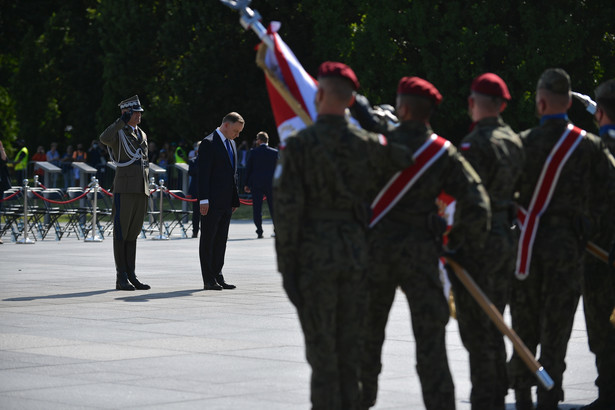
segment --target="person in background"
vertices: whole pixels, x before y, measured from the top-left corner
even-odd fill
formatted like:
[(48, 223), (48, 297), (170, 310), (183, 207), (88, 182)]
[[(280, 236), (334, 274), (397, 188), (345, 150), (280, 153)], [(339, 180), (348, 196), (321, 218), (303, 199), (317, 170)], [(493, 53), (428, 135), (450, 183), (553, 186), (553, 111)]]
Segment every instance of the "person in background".
[[(615, 160), (599, 138), (573, 125), (566, 114), (572, 103), (570, 76), (562, 68), (551, 68), (544, 71), (537, 82), (535, 99), (536, 111), (540, 118), (539, 125), (520, 134), (525, 152), (524, 167), (516, 185), (520, 210), (521, 228), (515, 274), (517, 280), (513, 280), (510, 307), (513, 328), (530, 351), (535, 355), (540, 344), (539, 361), (553, 380), (554, 386), (548, 391), (542, 386), (537, 387), (537, 409), (555, 410), (564, 398), (563, 381), (566, 353), (583, 284), (583, 258), (589, 233), (589, 216), (601, 216), (613, 211), (607, 207), (614, 201)], [(508, 368), (511, 385), (515, 390), (516, 406), (518, 410), (533, 409), (531, 387), (536, 384), (536, 377), (525, 365), (521, 356), (514, 351)]]
[[(60, 155), (57, 149), (59, 145), (55, 142), (51, 142), (50, 149), (46, 154), (46, 161), (55, 166), (60, 167)], [(51, 178), (51, 187), (56, 188), (57, 186), (58, 173), (52, 173)]]
[(259, 145), (255, 148), (251, 149), (246, 168), (246, 180), (244, 190), (247, 193), (252, 193), (253, 209), (253, 220), (256, 227), (257, 238), (263, 238), (262, 219), (262, 212), (263, 196), (267, 197), (266, 198), (272, 220), (274, 220), (274, 214), (272, 184), (273, 176), (278, 157), (278, 150), (268, 146), (269, 137), (266, 132), (262, 131), (257, 134), (256, 140)]
[[(491, 226), (485, 246), (467, 248), (463, 251), (473, 257), (464, 259), (463, 266), (502, 315), (509, 299), (515, 266), (518, 235), (511, 227), (515, 218), (514, 185), (520, 175), (524, 160), (522, 143), (518, 135), (500, 117), (511, 97), (505, 81), (494, 73), (484, 73), (473, 80), (468, 101), (468, 110), (473, 122), (471, 132), (461, 140), (460, 152), (478, 174), (489, 196), (491, 205)], [(503, 336), (456, 276), (452, 274), (451, 279), (454, 295), (457, 319), (463, 344), (469, 354), (470, 372), (472, 387), (470, 398), (473, 410), (504, 410), (509, 385), (506, 366), (507, 354)]]
[[(1, 140), (0, 142), (0, 199), (4, 199), (4, 192), (12, 187), (11, 184), (10, 176), (7, 164), (8, 162), (8, 158)], [(0, 201), (0, 210), (2, 207), (3, 203)], [(3, 243), (0, 237), (0, 244)]]
[(200, 141), (196, 143), (196, 155), (188, 161), (189, 170), (188, 171), (190, 178), (189, 187), (188, 192), (191, 198), (196, 200), (192, 204), (193, 209), (192, 218), (192, 238), (197, 238), (199, 230), (201, 217), (200, 212), (200, 205), (198, 199), (198, 149), (200, 145)]
[(28, 148), (27, 148), (23, 139), (19, 139), (14, 143), (18, 149), (17, 153), (14, 159), (11, 163), (13, 166), (18, 185), (22, 185), (25, 178), (27, 178), (27, 174), (29, 155)]
[[(37, 149), (36, 153), (32, 156), (31, 161), (36, 162), (42, 162), (46, 161), (46, 154), (43, 146), (38, 146)], [(44, 175), (44, 170), (41, 168), (36, 167), (36, 164), (34, 174), (39, 176), (39, 181), (42, 182), (42, 178)]]
[[(72, 158), (73, 162), (86, 162), (87, 158), (87, 153), (84, 151), (83, 144), (79, 143), (76, 150), (73, 152), (73, 156)], [(79, 168), (73, 167), (73, 177), (75, 186), (80, 186), (80, 173)]]
[[(610, 211), (594, 222), (593, 234), (591, 240), (603, 249), (610, 250), (609, 265), (591, 255), (585, 254), (584, 273), (583, 300), (584, 311), (590, 351), (594, 353), (598, 376), (595, 383), (598, 388), (598, 398), (592, 403), (582, 407), (581, 410), (600, 410), (615, 409), (615, 275), (613, 264), (615, 257), (615, 216), (613, 212), (615, 208), (615, 203), (611, 203), (608, 207)], [(615, 153), (615, 79), (611, 79), (599, 85), (595, 92), (597, 107), (594, 117), (599, 126), (599, 136), (611, 153)], [(595, 216), (599, 212), (592, 212)]]
[(98, 140), (92, 140), (89, 149), (87, 153), (87, 158), (86, 162), (91, 166), (97, 169), (96, 177), (101, 183), (103, 177), (106, 166), (106, 160), (104, 154), (99, 145)]
[(72, 145), (67, 145), (65, 154), (61, 157), (60, 164), (60, 168), (62, 169), (62, 173), (64, 182), (64, 190), (66, 191), (68, 187), (72, 186), (72, 167), (73, 155), (74, 151)]
[(199, 144), (200, 146), (200, 141), (198, 141), (194, 143), (192, 149), (189, 151), (188, 156), (188, 161), (189, 161), (197, 156), (198, 150)]

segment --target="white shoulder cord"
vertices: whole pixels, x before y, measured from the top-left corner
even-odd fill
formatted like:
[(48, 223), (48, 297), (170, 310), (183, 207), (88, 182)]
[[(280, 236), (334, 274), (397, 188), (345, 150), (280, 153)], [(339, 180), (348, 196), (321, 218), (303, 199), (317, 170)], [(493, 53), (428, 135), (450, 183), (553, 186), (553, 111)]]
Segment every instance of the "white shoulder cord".
[[(134, 150), (132, 146), (128, 141), (127, 137), (122, 128), (118, 132), (119, 136), (119, 140), (122, 146), (130, 159), (128, 162), (120, 163), (114, 159), (112, 151), (108, 145), (107, 148), (110, 155), (110, 158), (114, 164), (118, 167), (123, 167), (128, 166), (135, 162), (143, 157), (141, 148)], [(121, 150), (118, 145), (118, 154)]]

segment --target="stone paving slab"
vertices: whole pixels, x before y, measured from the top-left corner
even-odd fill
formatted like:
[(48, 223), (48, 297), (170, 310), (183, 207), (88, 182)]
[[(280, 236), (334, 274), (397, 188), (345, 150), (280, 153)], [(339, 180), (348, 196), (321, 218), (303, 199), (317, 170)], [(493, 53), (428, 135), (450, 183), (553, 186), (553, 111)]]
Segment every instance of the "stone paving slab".
[[(251, 221), (233, 221), (230, 230), (224, 274), (228, 282), (238, 285), (236, 290), (203, 291), (198, 258), (198, 239), (173, 239), (166, 241), (139, 238), (137, 248), (137, 272), (141, 280), (153, 286), (149, 291), (121, 292), (114, 289), (114, 272), (111, 240), (94, 243), (81, 241), (71, 237), (56, 241), (49, 239), (30, 245), (15, 244), (6, 240), (0, 247), (0, 409), (237, 409), (278, 410), (308, 409), (310, 368), (305, 360), (303, 338), (294, 308), (284, 294), (276, 267), (271, 225), (265, 225), (265, 239), (256, 239)], [(406, 301), (402, 293), (398, 292), (390, 317), (383, 354), (384, 365), (377, 409), (424, 409), (415, 368), (415, 345)], [(564, 377), (566, 400), (561, 408), (567, 410), (596, 399), (594, 356), (588, 350), (581, 303), (576, 316), (567, 356), (568, 368)], [(456, 389), (457, 409), (470, 409), (469, 398), (470, 385), (467, 354), (461, 343), (456, 321), (451, 320), (447, 327), (447, 349)], [(512, 391), (507, 397), (507, 410), (515, 409)]]

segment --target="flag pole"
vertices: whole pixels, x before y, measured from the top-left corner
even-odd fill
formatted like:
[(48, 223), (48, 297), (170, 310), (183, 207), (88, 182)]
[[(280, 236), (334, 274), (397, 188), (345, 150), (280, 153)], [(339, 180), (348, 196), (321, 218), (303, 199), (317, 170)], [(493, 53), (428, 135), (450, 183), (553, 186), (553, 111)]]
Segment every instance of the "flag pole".
[(263, 43), (258, 46), (256, 61), (257, 66), (263, 70), (268, 80), (293, 111), (307, 126), (313, 123), (312, 119), (290, 92), (287, 87), (265, 64), (265, 55), (267, 48), (274, 50), (275, 46), (272, 38), (268, 35), (267, 30), (260, 21), (261, 17), (259, 12), (248, 7), (252, 0), (219, 0), (225, 5), (240, 12), (240, 23), (244, 29), (252, 29)]
[(517, 353), (527, 366), (536, 376), (542, 385), (546, 390), (550, 390), (554, 387), (554, 382), (540, 363), (536, 360), (534, 356), (513, 329), (509, 328), (506, 324), (500, 312), (487, 297), (463, 267), (450, 258), (446, 257), (447, 262), (451, 267), (456, 275), (485, 312), (500, 331), (500, 332), (508, 337)]
[(259, 12), (248, 7), (252, 0), (219, 0), (225, 5), (240, 12), (240, 23), (244, 29), (251, 29), (256, 33), (260, 40), (273, 50), (274, 47), (273, 40), (268, 36), (267, 31), (260, 21), (261, 17)]
[[(608, 258), (608, 253), (603, 249), (593, 242), (589, 241), (586, 246), (586, 251), (598, 259), (607, 264), (609, 263)], [(615, 262), (614, 264), (610, 267), (615, 267)]]

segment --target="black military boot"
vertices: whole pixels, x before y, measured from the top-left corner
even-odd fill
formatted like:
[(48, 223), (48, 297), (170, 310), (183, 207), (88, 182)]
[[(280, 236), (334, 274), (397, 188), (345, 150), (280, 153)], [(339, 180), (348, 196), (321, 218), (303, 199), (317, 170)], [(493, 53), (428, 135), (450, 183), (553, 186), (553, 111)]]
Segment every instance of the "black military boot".
[(515, 393), (516, 407), (517, 410), (534, 410), (535, 408), (532, 400), (531, 389), (529, 388), (518, 388), (520, 389), (515, 389)]
[(126, 272), (117, 272), (116, 277), (116, 290), (134, 291), (135, 287), (130, 284), (128, 280), (128, 277)]
[(135, 289), (128, 281), (126, 262), (126, 258), (124, 241), (114, 239), (113, 243), (115, 264), (116, 266), (116, 290), (121, 290), (134, 291)]
[(151, 288), (149, 285), (142, 283), (138, 280), (135, 272), (136, 262), (136, 240), (132, 241), (124, 241), (125, 243), (126, 258), (127, 274), (128, 279), (135, 288), (139, 290), (147, 290)]

